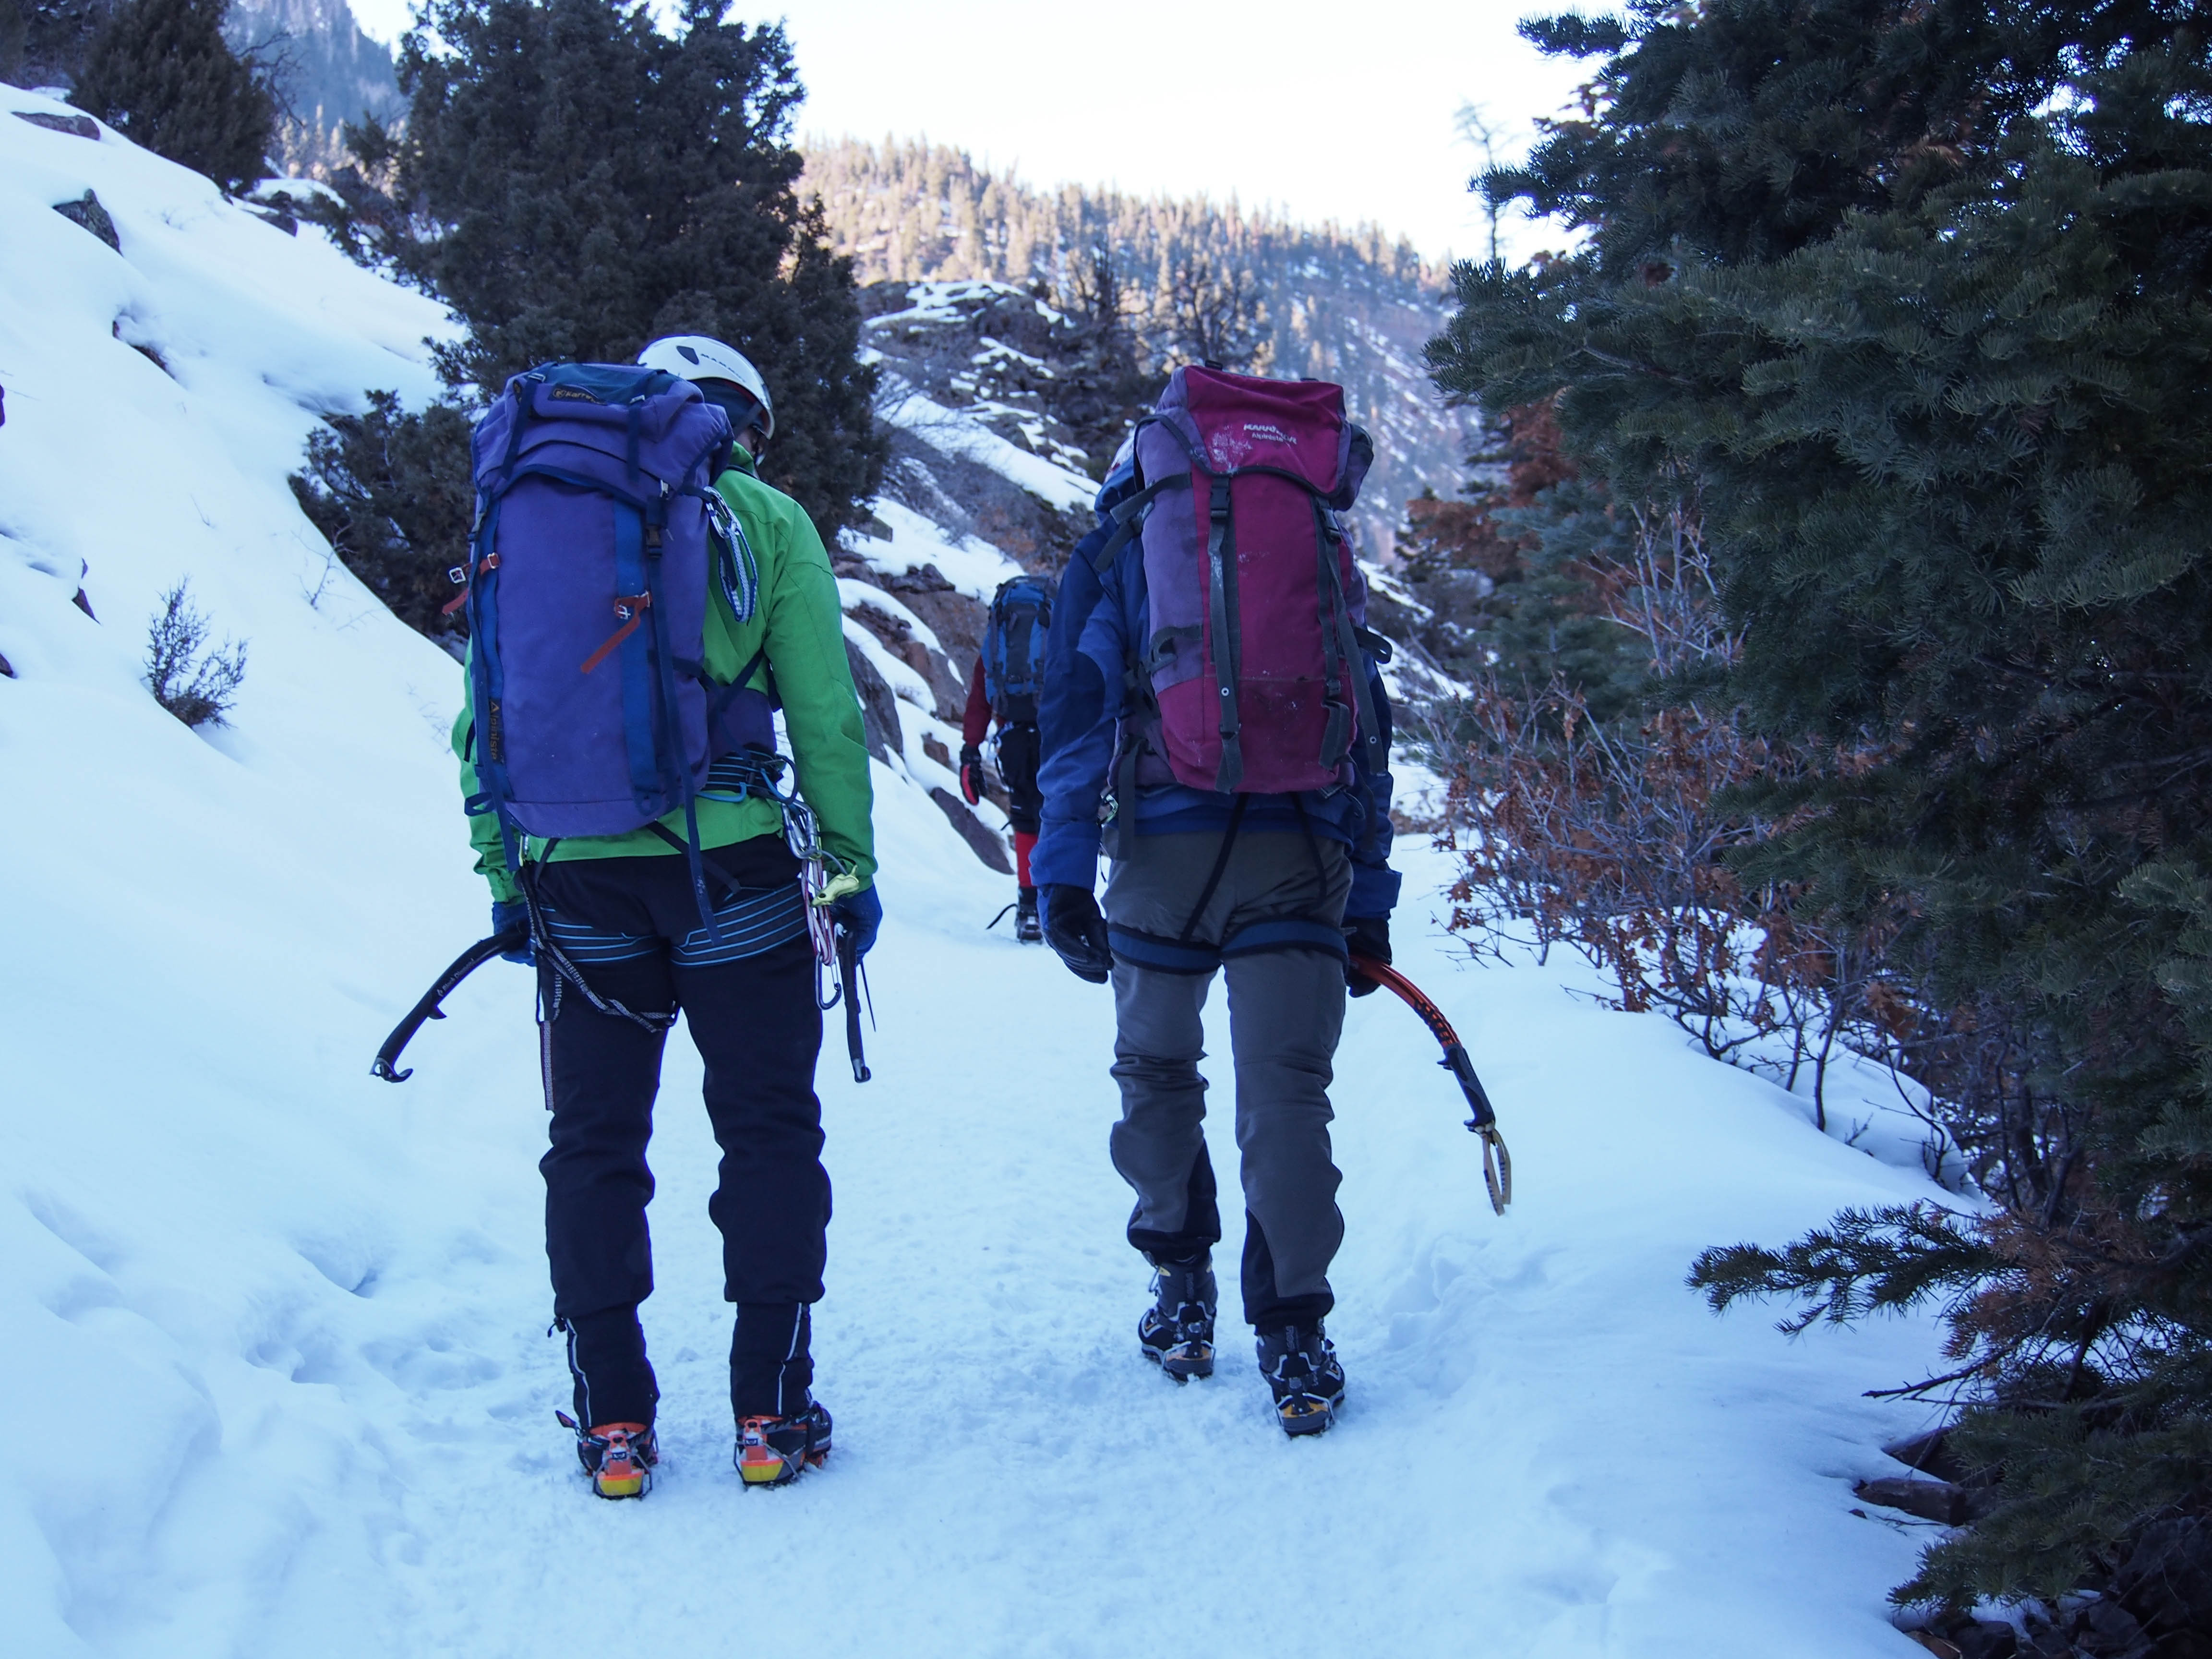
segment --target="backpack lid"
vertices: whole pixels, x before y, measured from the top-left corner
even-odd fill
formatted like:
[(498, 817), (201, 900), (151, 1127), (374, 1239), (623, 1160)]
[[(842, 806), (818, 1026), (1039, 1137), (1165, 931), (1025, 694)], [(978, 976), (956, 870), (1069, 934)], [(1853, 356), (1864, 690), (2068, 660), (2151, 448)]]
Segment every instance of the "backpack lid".
[(1155, 410), (1182, 438), (1194, 462), (1215, 474), (1256, 467), (1288, 473), (1325, 498), (1336, 495), (1346, 479), (1348, 431), (1341, 387), (1326, 381), (1276, 380), (1188, 365), (1173, 372)]
[(542, 366), (514, 377), (476, 428), (472, 440), (474, 479), (479, 492), (496, 493), (516, 465), (550, 452), (581, 477), (610, 488), (621, 488), (633, 467), (673, 489), (708, 483), (726, 466), (732, 439), (726, 413), (706, 401), (696, 385), (658, 370), (628, 365), (558, 363)]

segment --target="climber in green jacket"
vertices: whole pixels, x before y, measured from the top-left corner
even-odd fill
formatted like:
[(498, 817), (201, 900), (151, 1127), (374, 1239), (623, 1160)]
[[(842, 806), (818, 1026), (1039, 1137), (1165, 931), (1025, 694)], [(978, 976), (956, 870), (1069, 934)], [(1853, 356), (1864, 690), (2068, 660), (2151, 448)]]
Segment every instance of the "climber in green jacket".
[[(638, 361), (691, 381), (726, 412), (738, 444), (714, 488), (733, 516), (757, 572), (757, 601), (742, 621), (720, 582), (711, 581), (703, 635), (705, 679), (739, 689), (724, 717), (752, 746), (718, 763), (696, 804), (697, 841), (714, 889), (714, 928), (705, 927), (688, 867), (684, 809), (627, 835), (521, 840), (546, 935), (586, 976), (595, 997), (540, 996), (551, 1146), (542, 1160), (556, 1324), (567, 1333), (580, 1457), (600, 1496), (635, 1497), (649, 1488), (658, 1391), (637, 1311), (653, 1287), (645, 1210), (653, 1186), (645, 1154), (668, 1013), (679, 1007), (705, 1062), (705, 1101), (723, 1157), (710, 1214), (724, 1237), (725, 1296), (738, 1310), (730, 1362), (738, 1472), (749, 1485), (781, 1484), (822, 1461), (830, 1447), (830, 1418), (811, 1395), (811, 1308), (821, 1297), (830, 1198), (813, 1076), (823, 1028), (799, 861), (787, 842), (782, 808), (764, 792), (726, 786), (720, 772), (732, 761), (756, 767), (775, 743), (772, 709), (781, 707), (798, 792), (814, 813), (832, 878), (824, 901), (864, 952), (878, 927), (869, 765), (835, 578), (822, 539), (800, 505), (758, 478), (753, 459), (775, 430), (766, 383), (741, 353), (703, 336), (656, 340)], [(495, 933), (525, 919), (526, 907), (493, 813), (469, 818), (477, 867), (491, 885)], [(466, 708), (453, 729), (465, 799), (478, 797), (474, 734)], [(604, 1011), (598, 1001), (654, 1015), (652, 1025)]]

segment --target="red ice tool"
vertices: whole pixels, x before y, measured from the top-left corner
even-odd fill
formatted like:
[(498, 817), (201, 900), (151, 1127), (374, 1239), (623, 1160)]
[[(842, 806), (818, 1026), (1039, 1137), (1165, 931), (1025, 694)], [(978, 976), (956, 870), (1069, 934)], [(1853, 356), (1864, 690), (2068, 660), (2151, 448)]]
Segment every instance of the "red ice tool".
[(1352, 969), (1392, 991), (1419, 1016), (1443, 1048), (1442, 1064), (1457, 1080), (1473, 1115), (1465, 1126), (1483, 1141), (1484, 1179), (1494, 1212), (1503, 1216), (1512, 1198), (1512, 1167), (1510, 1154), (1499, 1133), (1494, 1112), (1462, 1042), (1440, 1009), (1407, 977), (1389, 965), (1356, 953), (1350, 957)]

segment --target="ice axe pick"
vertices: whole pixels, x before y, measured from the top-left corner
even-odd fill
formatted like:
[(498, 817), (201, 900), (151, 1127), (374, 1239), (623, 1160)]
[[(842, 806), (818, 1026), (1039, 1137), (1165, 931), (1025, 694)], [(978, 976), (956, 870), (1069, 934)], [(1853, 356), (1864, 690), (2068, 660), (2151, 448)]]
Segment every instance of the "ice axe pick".
[(1444, 1052), (1440, 1064), (1457, 1080), (1472, 1115), (1465, 1126), (1483, 1142), (1484, 1180), (1494, 1212), (1503, 1216), (1512, 1198), (1512, 1159), (1498, 1127), (1496, 1115), (1464, 1046), (1442, 1011), (1413, 982), (1390, 965), (1354, 952), (1349, 961), (1356, 972), (1389, 989), (1409, 1006), (1434, 1035)]

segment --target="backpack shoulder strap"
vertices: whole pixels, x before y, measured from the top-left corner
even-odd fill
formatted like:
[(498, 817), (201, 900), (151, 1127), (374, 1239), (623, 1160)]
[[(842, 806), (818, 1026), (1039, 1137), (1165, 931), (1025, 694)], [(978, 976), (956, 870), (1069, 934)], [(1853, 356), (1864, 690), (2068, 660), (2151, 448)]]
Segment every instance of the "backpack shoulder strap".
[(1192, 488), (1192, 475), (1186, 470), (1152, 483), (1118, 503), (1109, 514), (1116, 526), (1097, 554), (1092, 556), (1093, 567), (1103, 574), (1122, 547), (1140, 531), (1143, 520), (1156, 497), (1170, 489)]

